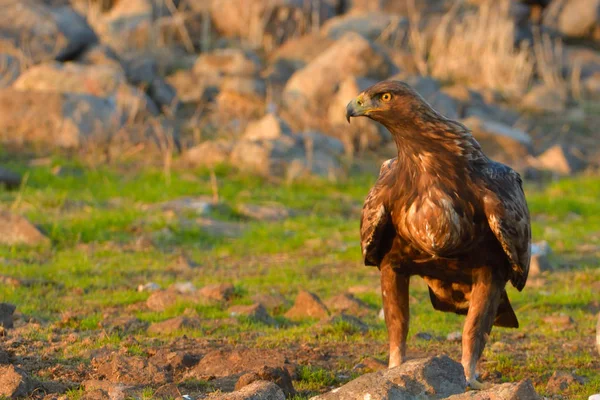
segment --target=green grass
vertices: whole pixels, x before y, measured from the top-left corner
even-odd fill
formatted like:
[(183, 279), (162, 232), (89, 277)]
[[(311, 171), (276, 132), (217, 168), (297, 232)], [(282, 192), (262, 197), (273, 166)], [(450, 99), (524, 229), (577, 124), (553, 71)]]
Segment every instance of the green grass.
[[(301, 399), (341, 383), (338, 374), (350, 376), (352, 366), (366, 356), (385, 357), (387, 335), (383, 322), (376, 319), (381, 300), (375, 290), (356, 295), (373, 309), (372, 315), (362, 318), (369, 328), (365, 333), (343, 321), (316, 331), (313, 321), (291, 322), (282, 316), (289, 306), (280, 307), (274, 316), (278, 325), (269, 326), (243, 317), (231, 319), (226, 310), (232, 304), (250, 304), (256, 294), (273, 292), (283, 295), (291, 306), (298, 290), (309, 289), (325, 299), (359, 285), (376, 288), (379, 280), (378, 271), (361, 265), (358, 232), (360, 206), (375, 177), (360, 174), (337, 184), (318, 179), (280, 185), (221, 166), (216, 171), (222, 205), (204, 217), (244, 227), (236, 237), (216, 236), (198, 228), (193, 211), (173, 215), (154, 207), (159, 203), (185, 196), (211, 196), (210, 172), (206, 170), (173, 170), (169, 184), (159, 168), (139, 168), (130, 165), (89, 168), (81, 163), (57, 157), (47, 167), (28, 167), (24, 162), (8, 161), (7, 166), (28, 176), (26, 184), (18, 191), (0, 191), (0, 202), (39, 225), (52, 241), (45, 247), (0, 246), (0, 274), (22, 280), (22, 286), (0, 285), (0, 300), (16, 304), (19, 312), (39, 322), (41, 327), (23, 331), (28, 344), (48, 341), (50, 336), (78, 335), (79, 341), (64, 344), (51, 356), (71, 364), (87, 358), (93, 348), (125, 349), (127, 354), (145, 356), (152, 347), (164, 345), (185, 333), (188, 338), (268, 348), (303, 346), (327, 349), (331, 354), (328, 360), (300, 367), (296, 384)], [(554, 182), (542, 188), (526, 183), (527, 198), (532, 212), (534, 241), (548, 240), (559, 268), (543, 276), (543, 282), (519, 292), (509, 287), (509, 295), (522, 325), (519, 330), (495, 329), (484, 355), (483, 367), (499, 382), (531, 378), (539, 392), (546, 395), (545, 383), (555, 369), (570, 370), (586, 378), (586, 384), (569, 388), (563, 395), (574, 399), (600, 391), (600, 369), (593, 342), (597, 306), (600, 275), (600, 177), (582, 177)], [(415, 354), (447, 353), (459, 360), (460, 344), (437, 339), (462, 328), (463, 316), (432, 311), (426, 285), (418, 277), (412, 281), (411, 328), (408, 348)], [(186, 300), (158, 313), (143, 307), (149, 293), (136, 291), (138, 285), (153, 281), (165, 288), (174, 283), (189, 281), (199, 288), (210, 283), (231, 282), (237, 289), (231, 304), (199, 304)], [(166, 337), (154, 337), (142, 331), (132, 333), (137, 343), (124, 345), (125, 334), (106, 332), (102, 325), (106, 314), (134, 316), (151, 324), (191, 311), (204, 321), (202, 329), (177, 333)], [(240, 203), (278, 202), (295, 211), (291, 218), (278, 222), (251, 221), (235, 212)], [(563, 312), (575, 319), (574, 327), (559, 331), (543, 321), (543, 316)], [(182, 253), (198, 265), (190, 270), (170, 268)], [(210, 391), (211, 383), (186, 381), (181, 384), (195, 386), (198, 391)], [(431, 342), (414, 337), (419, 331), (433, 335)], [(51, 169), (58, 164), (69, 173), (55, 176)], [(492, 350), (493, 342), (507, 342), (502, 351)], [(70, 390), (66, 396), (78, 400), (82, 391)], [(153, 396), (150, 388), (141, 393), (145, 399)], [(338, 350), (349, 347), (349, 355)]]

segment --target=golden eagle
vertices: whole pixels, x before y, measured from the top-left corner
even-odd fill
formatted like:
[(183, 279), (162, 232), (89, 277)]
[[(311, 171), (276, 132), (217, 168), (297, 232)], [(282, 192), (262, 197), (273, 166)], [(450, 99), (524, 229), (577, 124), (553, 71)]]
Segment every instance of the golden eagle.
[(361, 223), (361, 246), (365, 264), (380, 268), (383, 304), (390, 345), (389, 368), (404, 362), (409, 321), (409, 277), (418, 274), (427, 282), (433, 309), (467, 315), (462, 336), (462, 362), (470, 388), (481, 388), (482, 384), (476, 380), (475, 368), (484, 348), (486, 339), (493, 325), (518, 328), (518, 323), (504, 287), (509, 280), (520, 292), (525, 285), (529, 271), (531, 237), (530, 218), (519, 174), (507, 166), (489, 159), (466, 127), (439, 114), (411, 86), (399, 81), (386, 81), (374, 84), (347, 105), (346, 118), (365, 116), (381, 123), (389, 130), (396, 144), (398, 156), (383, 163), (377, 181), (368, 194), (363, 207)]

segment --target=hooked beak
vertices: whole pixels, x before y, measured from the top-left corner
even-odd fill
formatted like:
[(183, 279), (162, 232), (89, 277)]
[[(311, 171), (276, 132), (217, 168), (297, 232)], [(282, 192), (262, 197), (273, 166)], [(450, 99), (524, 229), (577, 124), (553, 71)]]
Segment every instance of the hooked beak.
[(371, 103), (369, 98), (365, 99), (365, 95), (360, 95), (353, 100), (347, 105), (346, 110), (346, 118), (349, 124), (350, 122), (350, 118), (352, 117), (367, 116), (371, 110)]

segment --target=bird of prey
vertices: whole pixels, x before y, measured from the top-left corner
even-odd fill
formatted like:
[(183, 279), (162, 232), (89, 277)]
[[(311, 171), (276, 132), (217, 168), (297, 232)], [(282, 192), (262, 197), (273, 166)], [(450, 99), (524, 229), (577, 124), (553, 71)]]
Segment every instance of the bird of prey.
[(466, 315), (462, 338), (462, 363), (469, 386), (475, 390), (484, 386), (477, 380), (475, 369), (493, 325), (518, 328), (518, 322), (505, 290), (508, 280), (520, 291), (524, 288), (528, 274), (531, 250), (531, 230), (529, 213), (519, 174), (507, 166), (489, 159), (465, 126), (438, 113), (411, 86), (399, 81), (384, 81), (370, 87), (349, 103), (346, 110), (346, 118), (365, 116), (382, 124), (390, 131), (397, 148), (397, 157), (387, 161), (382, 165), (378, 179), (368, 194), (363, 207), (360, 229), (362, 254), (366, 265), (378, 267), (380, 271), (384, 313), (390, 345), (389, 368), (400, 365), (405, 359), (409, 317), (409, 280), (411, 275), (419, 275), (427, 282), (433, 309)]

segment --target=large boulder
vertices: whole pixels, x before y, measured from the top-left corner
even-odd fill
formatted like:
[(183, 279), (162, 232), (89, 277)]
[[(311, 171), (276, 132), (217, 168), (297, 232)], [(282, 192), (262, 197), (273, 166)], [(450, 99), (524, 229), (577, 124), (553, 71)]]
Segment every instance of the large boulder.
[(286, 102), (290, 108), (296, 109), (300, 107), (312, 110), (326, 110), (338, 87), (346, 79), (353, 76), (366, 77), (379, 80), (384, 79), (394, 72), (395, 68), (391, 63), (386, 55), (369, 41), (357, 33), (347, 33), (306, 66), (292, 75), (286, 85), (284, 94)]
[(300, 0), (213, 0), (211, 10), (212, 20), (219, 32), (228, 37), (236, 37), (245, 39), (257, 45), (263, 45), (270, 49), (290, 38), (309, 31), (312, 27), (317, 26), (336, 14), (332, 2), (324, 1), (317, 2)]
[(14, 89), (25, 92), (41, 93), (85, 94), (102, 98), (113, 97), (117, 107), (130, 116), (137, 112), (139, 116), (156, 115), (158, 111), (154, 102), (140, 90), (128, 84), (126, 77), (122, 70), (111, 66), (99, 65), (85, 65), (74, 63), (63, 63), (51, 62), (32, 67), (22, 74), (12, 85)]
[(314, 397), (313, 400), (361, 399), (381, 400), (402, 399), (443, 398), (464, 392), (467, 385), (462, 365), (445, 356), (440, 356), (408, 361), (400, 366), (392, 369), (366, 374), (330, 392)]
[(83, 94), (21, 91), (12, 89), (2, 89), (0, 93), (0, 107), (3, 111), (0, 115), (0, 141), (20, 145), (26, 143), (35, 143), (52, 147), (74, 148), (84, 143), (86, 139), (108, 137), (122, 127), (129, 116), (119, 109), (114, 98), (104, 98)]
[(0, 5), (1, 10), (0, 17), (0, 48), (12, 48), (17, 51), (27, 48), (27, 51), (20, 51), (21, 55), (30, 62), (34, 64), (51, 60), (68, 60), (98, 40), (96, 36), (83, 17), (68, 7), (49, 7), (42, 2), (31, 0), (1, 0)]
[(346, 14), (333, 18), (326, 22), (322, 29), (324, 34), (333, 39), (338, 39), (348, 32), (355, 32), (367, 39), (374, 41), (381, 38), (387, 32), (389, 32), (387, 39), (389, 40), (402, 39), (406, 34), (408, 30), (408, 18), (382, 12), (372, 12), (370, 13), (352, 13)]
[(545, 26), (555, 29), (566, 37), (579, 38), (593, 38), (600, 41), (600, 0), (553, 0), (546, 11), (543, 20)]

